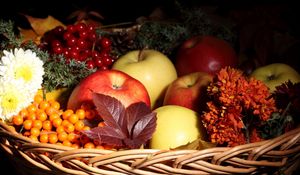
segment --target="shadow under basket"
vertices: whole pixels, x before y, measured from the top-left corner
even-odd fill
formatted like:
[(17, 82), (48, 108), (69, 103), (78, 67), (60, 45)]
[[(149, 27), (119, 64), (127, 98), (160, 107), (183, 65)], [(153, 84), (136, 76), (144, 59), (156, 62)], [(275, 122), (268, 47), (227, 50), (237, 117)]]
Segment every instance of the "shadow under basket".
[(2, 122), (0, 122), (0, 147), (19, 173), (23, 175), (30, 175), (34, 174), (43, 175), (61, 175), (65, 174), (72, 175), (96, 175), (100, 174), (107, 175), (117, 175), (130, 174), (147, 175), (170, 174), (195, 175), (204, 174), (293, 174), (299, 167), (300, 163), (300, 128), (297, 128), (273, 139), (232, 147), (218, 147), (201, 150), (166, 150), (140, 149), (124, 150), (120, 151), (93, 149), (77, 149), (65, 146), (50, 144), (39, 143), (21, 135)]

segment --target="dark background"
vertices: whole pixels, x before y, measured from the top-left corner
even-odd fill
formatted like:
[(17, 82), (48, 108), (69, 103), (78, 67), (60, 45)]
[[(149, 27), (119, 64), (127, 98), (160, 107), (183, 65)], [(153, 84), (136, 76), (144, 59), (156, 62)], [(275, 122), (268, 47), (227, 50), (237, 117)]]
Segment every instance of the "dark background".
[[(240, 53), (245, 54), (254, 59), (259, 58), (262, 60), (262, 64), (266, 64), (269, 62), (275, 62), (282, 58), (287, 58), (283, 60), (288, 63), (300, 72), (300, 67), (299, 63), (300, 57), (300, 44), (299, 40), (300, 36), (299, 18), (300, 12), (299, 6), (292, 3), (292, 1), (281, 1), (277, 0), (261, 1), (216, 0), (210, 1), (191, 1), (186, 2), (182, 1), (183, 4), (188, 7), (193, 7), (197, 6), (202, 7), (213, 6), (215, 10), (214, 15), (224, 18), (229, 18), (237, 24), (239, 40), (243, 45), (239, 44), (238, 48)], [(23, 14), (39, 17), (44, 17), (51, 15), (66, 24), (75, 22), (67, 18), (73, 11), (80, 10), (95, 11), (101, 14), (104, 18), (101, 22), (104, 24), (112, 24), (124, 22), (131, 22), (142, 16), (148, 16), (156, 7), (160, 6), (168, 11), (171, 6), (169, 4), (174, 1), (168, 0), (125, 1), (123, 0), (84, 0), (66, 1), (62, 0), (40, 1), (17, 1), (9, 0), (0, 6), (0, 19), (11, 19), (25, 26)], [(15, 174), (15, 169), (0, 150), (0, 167), (2, 171), (0, 174), (5, 174), (3, 170), (5, 170), (11, 175)], [(288, 43), (293, 43), (291, 46), (287, 47)]]
[[(199, 7), (207, 9), (214, 20), (230, 20), (235, 26), (236, 34), (238, 38), (237, 42), (233, 43), (238, 54), (250, 58), (245, 64), (251, 64), (257, 67), (276, 62), (282, 62), (290, 65), (300, 72), (300, 41), (300, 24), (297, 16), (300, 16), (300, 12), (299, 8), (293, 1), (275, 0), (247, 0), (243, 1), (233, 0), (214, 0), (210, 1), (206, 0), (191, 0), (187, 1), (183, 0), (176, 0), (187, 8)], [(96, 11), (104, 17), (100, 21), (103, 25), (123, 23), (124, 22), (134, 22), (141, 16), (147, 17), (153, 12), (156, 7), (161, 7), (167, 13), (172, 13), (172, 8), (175, 0), (148, 0), (142, 1), (132, 0), (128, 1), (114, 0), (78, 0), (72, 1), (68, 0), (34, 1), (17, 1), (11, 0), (5, 5), (1, 5), (0, 16), (3, 19), (12, 19), (18, 23), (20, 27), (27, 27), (30, 25), (26, 21), (23, 14), (30, 15), (34, 17), (46, 17), (50, 15), (59, 20), (65, 24), (74, 24), (75, 18), (69, 19), (70, 15), (75, 11)]]

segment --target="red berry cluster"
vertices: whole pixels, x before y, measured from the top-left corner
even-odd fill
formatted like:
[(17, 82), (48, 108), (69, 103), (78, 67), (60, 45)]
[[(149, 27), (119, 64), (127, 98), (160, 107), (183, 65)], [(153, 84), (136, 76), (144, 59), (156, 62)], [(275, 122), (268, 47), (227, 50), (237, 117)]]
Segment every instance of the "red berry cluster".
[(97, 36), (95, 28), (93, 25), (87, 25), (84, 23), (78, 23), (73, 25), (69, 25), (65, 28), (61, 26), (55, 28), (45, 34), (42, 39), (42, 47), (48, 50), (50, 54), (54, 54), (58, 55), (63, 54), (67, 61), (74, 60), (80, 62), (85, 62), (88, 68), (96, 68), (100, 70), (104, 70), (109, 69), (113, 62), (114, 62), (114, 58), (111, 54), (111, 48), (112, 42), (109, 38), (102, 36)]

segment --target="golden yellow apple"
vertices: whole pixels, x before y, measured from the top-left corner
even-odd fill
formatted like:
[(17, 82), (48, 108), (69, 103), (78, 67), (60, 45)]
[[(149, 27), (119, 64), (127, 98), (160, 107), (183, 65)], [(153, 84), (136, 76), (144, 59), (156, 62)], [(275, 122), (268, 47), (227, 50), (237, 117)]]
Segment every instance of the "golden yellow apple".
[(300, 75), (295, 69), (288, 65), (283, 63), (274, 63), (264, 66), (258, 68), (253, 71), (250, 76), (254, 77), (257, 79), (263, 81), (269, 88), (271, 93), (272, 92), (276, 89), (276, 86), (278, 86), (288, 81), (289, 80), (293, 83), (295, 83), (300, 82)]
[(143, 50), (137, 50), (131, 51), (122, 56), (115, 61), (111, 69), (119, 70), (128, 74), (141, 82), (146, 88), (149, 94), (152, 108), (153, 109), (159, 106), (162, 104), (165, 92), (169, 84), (177, 78), (177, 73), (175, 67), (168, 57), (162, 53), (158, 51), (149, 49)]
[(171, 149), (188, 143), (200, 138), (204, 140), (206, 137), (206, 132), (199, 115), (194, 111), (188, 108), (176, 105), (167, 105), (156, 108), (154, 111), (157, 115), (157, 124), (156, 129), (150, 141), (150, 149)]
[(59, 88), (49, 92), (47, 92), (44, 94), (42, 89), (40, 89), (38, 90), (38, 94), (39, 94), (45, 97), (45, 99), (49, 101), (50, 100), (54, 100), (60, 102), (60, 103), (63, 107), (65, 103), (66, 104), (71, 91), (69, 88), (65, 88), (65, 87), (63, 88)]

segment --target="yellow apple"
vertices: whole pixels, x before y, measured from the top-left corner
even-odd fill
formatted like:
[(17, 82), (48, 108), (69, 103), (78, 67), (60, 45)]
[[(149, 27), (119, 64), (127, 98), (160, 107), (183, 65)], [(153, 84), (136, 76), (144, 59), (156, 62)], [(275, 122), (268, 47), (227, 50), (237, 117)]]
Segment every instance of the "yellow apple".
[(156, 129), (150, 141), (150, 149), (168, 149), (175, 148), (193, 141), (199, 138), (204, 139), (206, 138), (206, 132), (204, 126), (203, 126), (199, 115), (194, 111), (188, 108), (176, 105), (167, 105), (156, 108), (154, 111), (157, 115), (157, 124)]
[(281, 84), (286, 82), (289, 80), (294, 83), (300, 82), (300, 75), (295, 69), (288, 65), (283, 63), (273, 63), (268, 65), (260, 67), (254, 70), (250, 75), (251, 76), (256, 78), (257, 79), (262, 81), (269, 87), (270, 91), (270, 92), (274, 92), (277, 86), (281, 85)]
[(151, 103), (151, 108), (153, 109), (161, 105), (164, 97), (165, 92), (169, 84), (177, 78), (177, 73), (175, 67), (168, 57), (159, 51), (147, 49), (148, 50), (138, 50), (130, 51), (116, 60), (113, 65), (112, 69), (120, 70), (128, 74), (143, 83), (147, 90), (149, 94)]
[(67, 103), (69, 96), (71, 92), (71, 89), (70, 88), (62, 87), (64, 88), (59, 88), (49, 92), (44, 93), (42, 89), (39, 89), (37, 93), (40, 95), (44, 96), (45, 95), (46, 100), (51, 101), (49, 100), (54, 100), (60, 102), (60, 103), (62, 106)]

